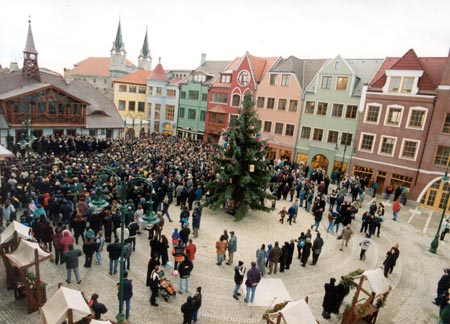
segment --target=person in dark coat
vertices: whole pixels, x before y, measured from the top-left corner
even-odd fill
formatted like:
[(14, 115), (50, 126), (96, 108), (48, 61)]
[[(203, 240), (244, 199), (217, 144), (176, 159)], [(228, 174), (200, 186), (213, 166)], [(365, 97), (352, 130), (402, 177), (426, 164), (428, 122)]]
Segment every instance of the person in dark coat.
[(384, 268), (384, 275), (387, 279), (388, 273), (391, 274), (396, 264), (396, 262), (399, 256), (399, 248), (398, 250), (399, 244), (397, 243), (387, 252), (385, 261), (383, 262)]
[(94, 319), (99, 320), (101, 317), (101, 315), (106, 313), (107, 311), (107, 309), (103, 303), (98, 302), (98, 299), (99, 295), (95, 293), (91, 296), (91, 300), (89, 301), (89, 305), (92, 310), (94, 313)]
[(146, 286), (150, 288), (151, 276), (152, 271), (157, 267), (155, 266), (159, 266), (160, 264), (159, 256), (155, 256), (151, 258), (150, 257), (148, 264), (147, 274), (146, 281)]
[(293, 239), (291, 239), (288, 248), (288, 255), (287, 257), (285, 269), (288, 270), (289, 270), (290, 266), (292, 263), (295, 248), (295, 244)]
[[(124, 270), (123, 277), (123, 300), (125, 304), (125, 319), (128, 320), (129, 318), (130, 313), (131, 299), (133, 295), (133, 289), (132, 280), (128, 280), (128, 272)], [(117, 288), (119, 289), (118, 293), (118, 297), (120, 301), (120, 283), (117, 283)]]
[(335, 309), (337, 296), (337, 292), (335, 284), (336, 280), (335, 278), (330, 278), (330, 282), (325, 284), (324, 287), (325, 289), (325, 293), (322, 305), (323, 308), (322, 317), (326, 319), (330, 319), (330, 315)]
[(50, 252), (52, 252), (52, 244), (54, 231), (48, 220), (45, 220), (41, 227), (40, 228), (40, 233), (42, 242), (43, 242)]
[(284, 270), (289, 268), (287, 265), (288, 258), (289, 252), (289, 243), (286, 241), (283, 246), (282, 248), (282, 252), (280, 260), (280, 272), (284, 272)]
[(183, 324), (192, 324), (193, 316), (195, 309), (195, 304), (192, 297), (188, 295), (187, 300), (181, 307), (181, 311), (183, 314)]
[(202, 304), (202, 295), (201, 293), (202, 287), (198, 287), (197, 286), (195, 295), (193, 296), (193, 300), (195, 305), (195, 309), (193, 315), (193, 323), (196, 323), (198, 319), (198, 311), (200, 308)]
[(147, 276), (147, 286), (149, 286), (151, 291), (151, 295), (150, 300), (151, 305), (156, 307), (159, 306), (156, 302), (156, 298), (158, 295), (160, 283), (160, 279), (159, 275), (160, 267), (159, 265), (156, 265), (154, 269), (151, 271), (150, 276)]
[(444, 270), (444, 274), (440, 279), (438, 282), (437, 287), (437, 296), (434, 302), (437, 306), (438, 304), (438, 300), (440, 296), (447, 292), (450, 287), (450, 270), (449, 268), (445, 268)]
[(180, 234), (180, 238), (184, 245), (185, 246), (186, 246), (189, 238), (190, 232), (191, 232), (188, 225), (186, 224), (184, 224), (183, 227), (179, 233)]
[(84, 267), (89, 268), (91, 267), (92, 262), (92, 258), (94, 254), (96, 251), (97, 247), (96, 245), (91, 238), (87, 238), (85, 243), (83, 245), (83, 252), (85, 255), (85, 260)]
[(86, 222), (83, 218), (81, 214), (77, 214), (75, 218), (73, 219), (71, 223), (71, 227), (73, 228), (75, 240), (75, 242), (78, 246), (79, 237), (81, 236), (83, 242), (83, 244), (85, 240), (83, 234), (85, 230), (86, 226)]
[(311, 240), (312, 239), (308, 237), (305, 239), (305, 243), (301, 256), (301, 266), (305, 267), (306, 264), (310, 255), (312, 246)]
[(350, 288), (344, 281), (342, 276), (341, 279), (339, 283), (336, 287), (336, 301), (335, 306), (332, 313), (339, 314), (339, 310), (342, 303), (346, 295), (348, 295), (350, 291)]
[(164, 267), (166, 265), (169, 259), (168, 258), (169, 241), (165, 235), (163, 235), (161, 236), (160, 245), (161, 259), (161, 263)]
[(320, 233), (317, 233), (317, 236), (313, 243), (312, 249), (313, 251), (312, 263), (310, 264), (315, 265), (317, 262), (322, 248), (324, 243), (323, 239), (321, 237)]

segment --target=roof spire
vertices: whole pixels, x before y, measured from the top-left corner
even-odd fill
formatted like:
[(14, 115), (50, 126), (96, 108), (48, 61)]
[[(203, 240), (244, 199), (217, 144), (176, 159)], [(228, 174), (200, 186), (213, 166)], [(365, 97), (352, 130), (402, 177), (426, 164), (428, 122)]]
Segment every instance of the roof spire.
[(27, 39), (25, 48), (23, 52), (25, 53), (29, 53), (38, 54), (38, 53), (35, 48), (33, 36), (31, 26), (31, 17), (29, 14), (28, 24), (29, 22)]
[(148, 42), (148, 26), (147, 26), (145, 35), (142, 48), (141, 50), (140, 57), (145, 58), (150, 58), (151, 60), (150, 53)]
[(33, 78), (39, 82), (41, 81), (40, 73), (38, 65), (37, 56), (38, 53), (35, 48), (33, 36), (31, 26), (31, 18), (29, 15), (28, 24), (29, 22), (26, 44), (24, 51), (23, 50), (24, 56), (24, 61), (22, 71), (22, 75), (23, 79), (27, 82)]
[(118, 52), (125, 51), (125, 49), (124, 44), (122, 39), (121, 22), (119, 17), (119, 22), (115, 40), (113, 43), (113, 47), (112, 50)]

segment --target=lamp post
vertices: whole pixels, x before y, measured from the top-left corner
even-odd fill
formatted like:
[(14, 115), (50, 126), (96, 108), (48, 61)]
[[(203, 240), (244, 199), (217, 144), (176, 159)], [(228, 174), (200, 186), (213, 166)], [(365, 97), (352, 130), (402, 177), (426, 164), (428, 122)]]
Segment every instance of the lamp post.
[[(436, 254), (439, 243), (439, 236), (441, 228), (448, 206), (450, 192), (447, 192), (447, 194), (445, 198), (444, 203), (443, 209), (440, 221), (434, 238), (432, 242), (431, 243), (429, 250), (430, 252)], [(448, 173), (450, 156), (448, 157), (446, 169), (444, 176), (442, 177), (442, 181), (446, 182), (449, 181)]]
[[(119, 265), (120, 263), (119, 282), (119, 312), (116, 316), (117, 322), (120, 324), (124, 323), (125, 317), (123, 309), (123, 277), (125, 268), (124, 249), (125, 216), (128, 191), (136, 185), (142, 183), (148, 185), (151, 191), (152, 187), (152, 183), (149, 180), (139, 176), (133, 178), (128, 180), (120, 178), (117, 173), (108, 167), (104, 167), (98, 170), (98, 176), (101, 173), (105, 173), (112, 177), (118, 184), (120, 188), (121, 212), (121, 230), (120, 241), (121, 249), (120, 258)], [(157, 222), (153, 219), (148, 217), (144, 217), (144, 222), (153, 221), (155, 225), (159, 220), (159, 218)], [(152, 199), (150, 198), (149, 205), (151, 202), (151, 208), (153, 204)]]
[[(344, 167), (345, 157), (347, 149), (347, 148), (353, 141), (352, 139), (350, 142), (346, 139), (344, 144), (344, 148), (342, 160), (340, 164), (340, 168), (339, 169), (341, 174), (345, 173), (344, 172)], [(339, 149), (338, 142), (342, 140), (342, 138), (341, 138), (336, 142), (335, 149), (337, 150)]]
[(21, 135), (20, 144), (26, 147), (27, 161), (27, 169), (29, 185), (28, 186), (28, 193), (30, 200), (32, 196), (31, 179), (31, 161), (30, 157), (31, 145), (35, 139), (34, 135), (33, 134), (31, 122), (31, 118), (28, 118), (23, 122), (22, 127), (22, 131)]

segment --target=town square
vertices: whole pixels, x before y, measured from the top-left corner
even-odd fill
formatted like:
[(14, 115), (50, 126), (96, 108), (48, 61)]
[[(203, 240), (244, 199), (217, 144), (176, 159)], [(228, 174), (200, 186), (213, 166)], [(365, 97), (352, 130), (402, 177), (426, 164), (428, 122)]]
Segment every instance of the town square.
[[(11, 14), (1, 21), (0, 80), (0, 323), (40, 323), (44, 324), (231, 323), (300, 324), (319, 323), (450, 323), (450, 256), (448, 250), (450, 226), (450, 68), (449, 33), (443, 22), (450, 5), (441, 2), (433, 9), (422, 0), (360, 4), (345, 0), (258, 2), (251, 0), (220, 5), (202, 0), (154, 4), (138, 0), (132, 3), (28, 1), (21, 0), (6, 6)], [(403, 27), (394, 34), (387, 21), (398, 21)]]

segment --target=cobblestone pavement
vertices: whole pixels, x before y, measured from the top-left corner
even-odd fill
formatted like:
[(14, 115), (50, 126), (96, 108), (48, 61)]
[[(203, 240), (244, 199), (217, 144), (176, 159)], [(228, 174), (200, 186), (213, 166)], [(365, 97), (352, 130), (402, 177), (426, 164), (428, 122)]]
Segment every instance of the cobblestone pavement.
[[(437, 256), (427, 251), (438, 225), (440, 214), (420, 209), (405, 207), (401, 210), (398, 223), (391, 220), (391, 207), (388, 202), (380, 238), (374, 238), (365, 261), (359, 261), (360, 217), (352, 224), (355, 234), (344, 251), (340, 251), (335, 235), (326, 233), (326, 216), (320, 227), (325, 243), (317, 265), (302, 268), (295, 257), (290, 270), (270, 276), (282, 279), (293, 300), (309, 296), (311, 309), (320, 323), (340, 323), (342, 317), (334, 315), (328, 321), (321, 317), (321, 306), (324, 292), (323, 285), (331, 277), (338, 277), (358, 268), (373, 269), (381, 265), (388, 249), (397, 241), (400, 245), (400, 257), (392, 275), (388, 279), (393, 289), (379, 315), (378, 323), (437, 323), (438, 308), (430, 303), (435, 296), (436, 284), (442, 274), (442, 268), (450, 265), (448, 249), (450, 243), (441, 241)], [(248, 218), (238, 223), (225, 213), (204, 208), (199, 238), (195, 239), (197, 250), (191, 282), (191, 292), (198, 286), (203, 286), (203, 304), (199, 314), (199, 323), (223, 324), (234, 323), (261, 323), (265, 307), (249, 307), (241, 300), (237, 301), (232, 298), (233, 282), (233, 266), (216, 266), (215, 243), (224, 229), (234, 230), (238, 238), (238, 250), (233, 260), (244, 260), (247, 264), (255, 258), (255, 251), (263, 243), (283, 242), (292, 238), (296, 238), (313, 223), (313, 216), (302, 209), (295, 225), (279, 224), (277, 213), (283, 206), (289, 206), (291, 202), (279, 201), (275, 213), (251, 212)], [(133, 280), (134, 292), (129, 323), (134, 324), (182, 323), (180, 307), (188, 294), (178, 295), (167, 302), (159, 298), (159, 307), (151, 307), (149, 303), (150, 292), (145, 283), (149, 251), (149, 242), (145, 234), (137, 238), (137, 250), (132, 256), (129, 278)], [(118, 275), (108, 275), (108, 259), (106, 251), (102, 253), (104, 258), (102, 266), (95, 265), (90, 269), (80, 268), (83, 283), (68, 285), (72, 288), (80, 289), (88, 296), (95, 292), (100, 295), (100, 300), (109, 308), (105, 318), (114, 318), (118, 310), (117, 291), (115, 285), (118, 281)], [(4, 266), (0, 266), (0, 324), (40, 323), (38, 311), (28, 316), (24, 300), (15, 301), (13, 291), (6, 291)], [(41, 267), (42, 279), (48, 283), (47, 296), (53, 296), (59, 282), (65, 283), (65, 268), (47, 262)], [(178, 223), (179, 208), (171, 205), (170, 212), (175, 221), (167, 224), (164, 231), (169, 238), (174, 228)], [(371, 204), (369, 199), (363, 206), (363, 211)], [(350, 302), (353, 291), (347, 297), (346, 302)], [(378, 201), (387, 202), (379, 197)]]

